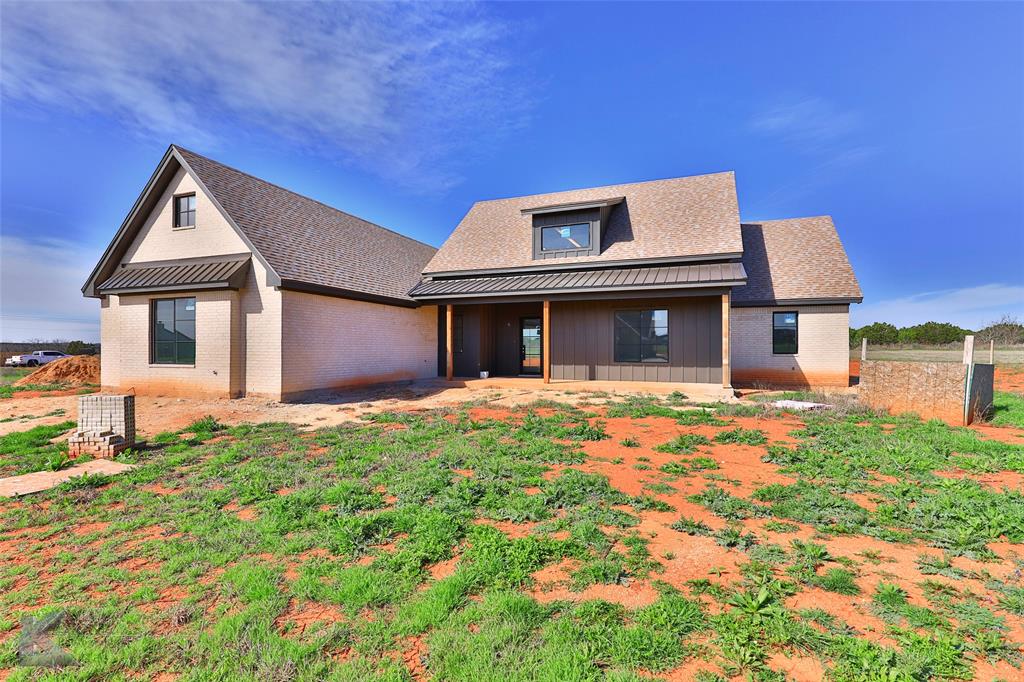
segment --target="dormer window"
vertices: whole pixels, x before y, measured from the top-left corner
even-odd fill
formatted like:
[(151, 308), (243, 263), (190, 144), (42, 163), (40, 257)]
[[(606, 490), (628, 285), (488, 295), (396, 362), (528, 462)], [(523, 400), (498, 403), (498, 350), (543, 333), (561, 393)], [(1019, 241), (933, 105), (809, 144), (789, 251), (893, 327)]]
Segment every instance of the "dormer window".
[(556, 251), (589, 249), (591, 242), (591, 224), (587, 222), (561, 226), (542, 227), (542, 239), (541, 250), (546, 251)]
[(552, 205), (521, 209), (522, 214), (529, 217), (532, 223), (533, 259), (538, 260), (564, 258), (574, 258), (599, 255), (601, 251), (602, 235), (613, 207), (623, 202), (624, 197), (613, 197), (608, 199)]
[(196, 210), (196, 195), (193, 193), (190, 194), (174, 196), (174, 228), (187, 228), (195, 226)]

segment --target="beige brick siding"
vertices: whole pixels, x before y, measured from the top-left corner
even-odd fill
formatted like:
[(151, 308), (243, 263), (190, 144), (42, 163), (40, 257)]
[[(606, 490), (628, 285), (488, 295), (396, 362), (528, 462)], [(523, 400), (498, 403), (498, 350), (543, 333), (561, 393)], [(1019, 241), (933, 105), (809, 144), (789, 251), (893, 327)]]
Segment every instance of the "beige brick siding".
[(133, 389), (140, 394), (175, 395), (207, 395), (224, 396), (237, 395), (241, 388), (232, 384), (231, 357), (234, 346), (232, 332), (239, 310), (238, 293), (233, 291), (207, 291), (181, 295), (194, 295), (196, 299), (196, 360), (194, 365), (164, 365), (150, 363), (150, 306), (152, 300), (171, 296), (132, 295), (107, 297), (103, 320), (103, 335), (105, 340), (108, 330), (115, 329), (120, 341), (110, 346), (104, 345), (101, 358), (101, 381), (104, 388), (122, 391)]
[[(127, 263), (245, 253), (249, 251), (243, 240), (224, 218), (214, 204), (198, 187), (192, 177), (183, 170), (179, 170), (121, 261)], [(173, 195), (190, 192), (196, 192), (196, 224), (194, 228), (178, 229), (173, 228)]]
[[(849, 362), (849, 305), (813, 305), (808, 306), (756, 307), (732, 307), (731, 312), (731, 336), (732, 384), (738, 386), (764, 384), (797, 386), (848, 386)], [(798, 311), (798, 353), (794, 355), (774, 355), (772, 351), (772, 313), (778, 311)]]
[(435, 305), (412, 309), (297, 292), (283, 291), (283, 394), (290, 397), (306, 391), (432, 377), (437, 375), (437, 310)]
[(266, 285), (266, 271), (254, 257), (251, 270), (245, 287), (240, 292), (241, 313), (239, 327), (240, 342), (235, 360), (242, 379), (244, 394), (262, 396), (277, 400), (281, 397), (282, 366), (282, 292)]

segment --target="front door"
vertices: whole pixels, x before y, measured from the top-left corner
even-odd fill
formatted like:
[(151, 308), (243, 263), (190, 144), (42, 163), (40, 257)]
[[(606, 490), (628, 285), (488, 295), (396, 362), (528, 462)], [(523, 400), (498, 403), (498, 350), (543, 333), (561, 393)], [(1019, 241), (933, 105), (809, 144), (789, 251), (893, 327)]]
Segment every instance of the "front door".
[(521, 332), (520, 375), (540, 375), (542, 370), (542, 351), (541, 328), (541, 319), (536, 317), (521, 318), (520, 328)]

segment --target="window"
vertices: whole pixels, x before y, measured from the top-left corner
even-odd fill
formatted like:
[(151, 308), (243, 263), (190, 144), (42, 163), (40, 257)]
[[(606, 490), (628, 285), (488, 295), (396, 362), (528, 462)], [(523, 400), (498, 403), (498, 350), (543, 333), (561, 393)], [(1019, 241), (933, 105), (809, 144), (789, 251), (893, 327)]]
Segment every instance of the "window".
[(191, 194), (174, 197), (174, 228), (195, 227), (196, 201), (196, 194)]
[(774, 312), (773, 317), (773, 354), (796, 354), (798, 350), (798, 337), (797, 312)]
[(195, 318), (196, 300), (192, 297), (187, 298), (163, 299), (154, 300), (151, 304), (151, 316), (152, 320), (151, 337), (152, 348), (151, 355), (153, 364), (194, 364), (196, 355), (196, 327)]
[(453, 322), (453, 352), (458, 353), (462, 353), (464, 349), (464, 320), (463, 315), (454, 315)]
[(668, 310), (653, 310), (616, 311), (614, 319), (614, 362), (631, 363), (629, 362), (654, 363), (668, 362)]
[(542, 251), (590, 249), (590, 232), (591, 228), (589, 223), (580, 223), (578, 224), (542, 228), (541, 247)]

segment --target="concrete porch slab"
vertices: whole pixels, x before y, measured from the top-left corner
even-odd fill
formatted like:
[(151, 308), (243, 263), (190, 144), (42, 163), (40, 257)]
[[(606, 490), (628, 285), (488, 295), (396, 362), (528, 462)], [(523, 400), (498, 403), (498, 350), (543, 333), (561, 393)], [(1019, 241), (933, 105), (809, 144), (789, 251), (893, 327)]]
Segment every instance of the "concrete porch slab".
[(414, 385), (427, 387), (442, 391), (446, 388), (460, 388), (472, 391), (515, 390), (546, 392), (577, 393), (606, 393), (616, 395), (631, 395), (646, 394), (663, 396), (678, 392), (686, 395), (689, 400), (696, 402), (724, 402), (737, 400), (733, 389), (711, 384), (626, 381), (591, 381), (553, 380), (546, 385), (540, 378), (524, 377), (492, 377), (487, 379), (469, 378), (457, 378), (449, 382), (442, 378), (416, 381)]
[(42, 471), (0, 479), (0, 497), (16, 497), (50, 489), (72, 478), (88, 474), (101, 474), (112, 475), (121, 473), (135, 468), (135, 465), (124, 464), (104, 459), (97, 459), (54, 472)]

